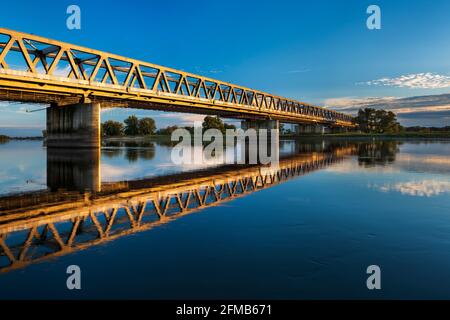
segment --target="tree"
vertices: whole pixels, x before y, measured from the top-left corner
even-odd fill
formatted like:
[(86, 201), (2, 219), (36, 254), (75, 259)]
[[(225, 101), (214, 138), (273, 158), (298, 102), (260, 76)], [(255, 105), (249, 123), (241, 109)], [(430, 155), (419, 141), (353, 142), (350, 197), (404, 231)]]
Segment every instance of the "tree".
[(395, 133), (401, 131), (402, 128), (397, 120), (395, 113), (394, 113), (390, 111), (386, 112), (387, 111), (382, 110), (383, 112), (380, 119), (379, 124), (379, 130), (382, 132), (391, 133)]
[(138, 121), (138, 130), (139, 134), (143, 135), (147, 135), (154, 134), (154, 133), (156, 129), (155, 121), (151, 118), (145, 117), (147, 118), (143, 118)]
[(388, 111), (380, 109), (376, 110), (372, 108), (366, 108), (358, 110), (358, 116), (354, 119), (358, 125), (360, 130), (367, 133), (392, 133), (399, 132), (402, 128), (397, 120), (395, 113)]
[(217, 129), (221, 131), (221, 132), (225, 134), (227, 128), (228, 129), (235, 129), (237, 128), (233, 125), (228, 124), (223, 122), (218, 116), (212, 117), (214, 116), (206, 116), (203, 121), (202, 126), (204, 131), (208, 129)]
[(0, 135), (0, 143), (5, 143), (10, 140), (10, 137), (5, 135)]
[(213, 117), (214, 116), (206, 116), (202, 124), (203, 130), (213, 129), (217, 129), (221, 131), (222, 133), (224, 130), (224, 124), (222, 120), (217, 116)]
[(159, 129), (157, 132), (158, 135), (171, 135), (177, 128), (178, 130), (178, 126), (174, 125), (176, 126), (167, 126), (169, 127)]
[(134, 136), (139, 134), (139, 122), (138, 118), (134, 115), (130, 116), (128, 118), (124, 120), (125, 126), (125, 134), (129, 136)]
[(109, 120), (105, 122), (101, 125), (102, 135), (107, 136), (122, 136), (124, 132), (124, 125), (120, 122), (115, 121), (111, 120)]

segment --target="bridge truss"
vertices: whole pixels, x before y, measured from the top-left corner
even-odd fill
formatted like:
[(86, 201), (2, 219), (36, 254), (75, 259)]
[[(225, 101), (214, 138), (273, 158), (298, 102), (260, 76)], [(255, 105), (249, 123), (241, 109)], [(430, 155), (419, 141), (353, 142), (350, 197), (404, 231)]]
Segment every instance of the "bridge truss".
[(44, 103), (53, 103), (61, 105), (79, 103), (80, 101), (101, 102), (103, 107), (128, 107), (190, 113), (213, 114), (232, 118), (259, 119), (270, 119), (296, 123), (319, 123), (333, 126), (352, 127), (352, 116), (305, 103), (213, 79), (153, 64), (83, 47), (32, 35), (0, 28), (0, 99), (14, 101)]

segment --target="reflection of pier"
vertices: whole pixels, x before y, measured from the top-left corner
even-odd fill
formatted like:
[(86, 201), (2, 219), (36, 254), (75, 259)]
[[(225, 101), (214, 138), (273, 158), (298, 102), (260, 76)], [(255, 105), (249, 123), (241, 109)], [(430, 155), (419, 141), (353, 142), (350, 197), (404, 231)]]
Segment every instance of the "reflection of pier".
[(326, 167), (343, 159), (344, 155), (351, 153), (353, 149), (349, 147), (334, 153), (311, 153), (280, 160), (277, 167), (259, 166), (242, 167), (231, 166), (144, 180), (102, 184), (102, 192), (92, 193), (83, 193), (66, 191), (62, 193), (38, 192), (17, 196), (6, 197), (0, 200), (0, 272), (5, 272), (97, 245), (127, 235), (146, 230), (207, 207), (214, 206), (265, 188), (276, 185), (309, 172)]
[(61, 187), (76, 190), (85, 190), (100, 191), (101, 185), (100, 162), (100, 153), (98, 149), (82, 149), (78, 150), (66, 149), (48, 149), (47, 154), (47, 185), (52, 191), (56, 191)]

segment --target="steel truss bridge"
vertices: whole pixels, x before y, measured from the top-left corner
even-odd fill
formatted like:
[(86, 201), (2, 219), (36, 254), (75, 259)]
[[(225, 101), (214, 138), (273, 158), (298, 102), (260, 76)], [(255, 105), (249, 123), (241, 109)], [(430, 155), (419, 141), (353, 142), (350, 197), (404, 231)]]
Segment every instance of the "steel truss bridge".
[(338, 149), (331, 153), (311, 153), (280, 160), (278, 167), (262, 166), (252, 166), (244, 167), (226, 166), (203, 171), (179, 174), (151, 179), (103, 184), (100, 194), (82, 194), (78, 192), (52, 193), (46, 191), (29, 193), (23, 195), (4, 197), (0, 199), (0, 274), (14, 270), (108, 242), (124, 236), (148, 230), (205, 208), (215, 206), (326, 167), (341, 161), (345, 156), (354, 153), (355, 148), (350, 146)]
[(352, 116), (320, 107), (209, 78), (104, 52), (28, 34), (0, 28), (0, 100), (53, 104), (61, 106), (84, 102), (101, 103), (101, 107), (127, 107), (168, 111), (218, 115), (231, 118), (279, 120), (285, 122), (309, 124), (323, 124), (332, 127), (352, 127)]

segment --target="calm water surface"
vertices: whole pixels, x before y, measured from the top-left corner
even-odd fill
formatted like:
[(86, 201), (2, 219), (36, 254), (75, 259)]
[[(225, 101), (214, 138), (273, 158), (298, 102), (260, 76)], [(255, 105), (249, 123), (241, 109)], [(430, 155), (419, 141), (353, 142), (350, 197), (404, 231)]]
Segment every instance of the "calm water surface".
[[(13, 141), (0, 145), (0, 299), (30, 298), (328, 298), (450, 298), (450, 142), (391, 141), (281, 141), (279, 168), (252, 166), (224, 166), (219, 163), (210, 163), (199, 166), (176, 166), (170, 160), (171, 147), (155, 143), (127, 145), (120, 143), (104, 146), (100, 152), (48, 151), (40, 141)], [(80, 266), (82, 273), (82, 290), (74, 292), (66, 289), (66, 267), (73, 264)], [(369, 291), (366, 287), (366, 267), (373, 264), (381, 266), (382, 291)], [(138, 205), (144, 198), (158, 199), (144, 206)], [(187, 194), (200, 194), (186, 205)], [(256, 188), (240, 185), (246, 181), (254, 181)], [(163, 211), (167, 203), (167, 214), (160, 218), (157, 210)], [(186, 207), (182, 214), (178, 213), (180, 201)], [(119, 203), (130, 204), (127, 212)], [(136, 219), (134, 225), (129, 218), (129, 213)], [(232, 181), (228, 190), (223, 183)], [(118, 208), (112, 220), (114, 205)]]

